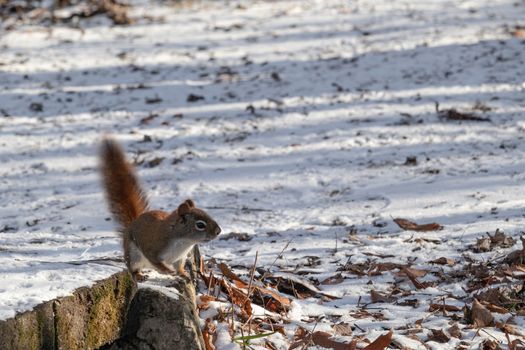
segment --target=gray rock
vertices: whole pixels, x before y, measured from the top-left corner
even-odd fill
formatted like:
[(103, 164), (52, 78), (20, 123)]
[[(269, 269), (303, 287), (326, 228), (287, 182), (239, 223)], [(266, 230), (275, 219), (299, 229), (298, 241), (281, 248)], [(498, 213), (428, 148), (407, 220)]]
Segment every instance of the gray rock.
[(42, 303), (30, 311), (19, 314), (13, 318), (0, 322), (0, 350), (19, 349), (27, 350), (38, 349), (62, 349), (66, 350), (87, 349), (149, 349), (205, 350), (196, 307), (195, 293), (196, 267), (195, 261), (199, 261), (199, 253), (197, 248), (194, 252), (195, 259), (191, 259), (190, 280), (179, 277), (169, 277), (153, 279), (140, 285), (139, 290), (127, 271), (116, 274), (107, 279), (97, 282), (94, 286), (79, 288), (70, 296)]

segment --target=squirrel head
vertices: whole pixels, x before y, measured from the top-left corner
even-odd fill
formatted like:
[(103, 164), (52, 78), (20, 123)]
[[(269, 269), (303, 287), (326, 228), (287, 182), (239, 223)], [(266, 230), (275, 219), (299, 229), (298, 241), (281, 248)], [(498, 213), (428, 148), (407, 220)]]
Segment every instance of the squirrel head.
[[(171, 215), (173, 219), (169, 221), (173, 231), (178, 233), (178, 237), (182, 237), (194, 240), (197, 242), (207, 242), (217, 237), (220, 233), (221, 229), (217, 223), (204, 211), (198, 208), (196, 208), (194, 202), (190, 199), (189, 199), (180, 204), (175, 213), (177, 215)], [(183, 232), (182, 236), (179, 232)]]

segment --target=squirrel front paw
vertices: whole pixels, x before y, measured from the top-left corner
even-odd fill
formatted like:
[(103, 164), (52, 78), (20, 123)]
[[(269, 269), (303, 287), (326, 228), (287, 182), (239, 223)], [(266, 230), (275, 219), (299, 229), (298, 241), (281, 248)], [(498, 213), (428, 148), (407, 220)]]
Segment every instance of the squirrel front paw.
[(148, 277), (140, 272), (141, 271), (133, 271), (132, 274), (132, 278), (137, 282), (142, 282), (146, 281)]

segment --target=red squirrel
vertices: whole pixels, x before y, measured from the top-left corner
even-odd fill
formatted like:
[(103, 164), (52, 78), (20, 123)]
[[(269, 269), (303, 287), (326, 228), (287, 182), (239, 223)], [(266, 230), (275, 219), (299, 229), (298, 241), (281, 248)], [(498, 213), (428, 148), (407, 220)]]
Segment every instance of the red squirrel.
[(122, 238), (125, 262), (134, 279), (140, 281), (146, 279), (140, 269), (147, 268), (153, 268), (161, 273), (187, 275), (184, 268), (187, 255), (196, 243), (207, 242), (217, 237), (221, 231), (219, 225), (204, 211), (197, 208), (192, 200), (188, 199), (179, 205), (177, 209), (170, 213), (159, 210), (149, 210), (149, 204), (145, 193), (141, 187), (132, 165), (126, 161), (124, 153), (120, 146), (112, 139), (106, 137), (102, 144), (100, 155), (103, 184), (107, 201), (114, 220), (118, 223)]

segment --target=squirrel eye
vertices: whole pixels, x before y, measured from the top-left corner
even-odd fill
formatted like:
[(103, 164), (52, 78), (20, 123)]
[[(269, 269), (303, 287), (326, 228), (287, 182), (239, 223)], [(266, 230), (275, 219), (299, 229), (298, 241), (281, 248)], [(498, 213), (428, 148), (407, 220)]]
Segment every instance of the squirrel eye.
[(202, 231), (206, 229), (207, 223), (205, 221), (201, 220), (197, 220), (195, 223), (195, 228), (200, 231)]

